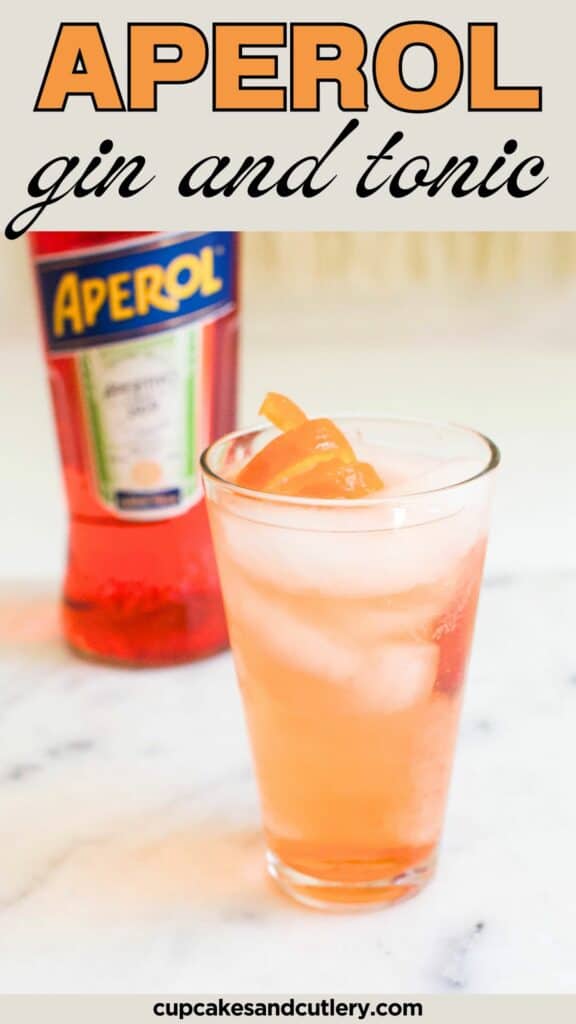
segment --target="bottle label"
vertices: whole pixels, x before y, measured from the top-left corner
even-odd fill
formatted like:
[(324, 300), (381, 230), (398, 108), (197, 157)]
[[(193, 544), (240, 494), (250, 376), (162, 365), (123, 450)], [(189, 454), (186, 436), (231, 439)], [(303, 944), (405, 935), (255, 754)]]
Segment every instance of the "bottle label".
[(155, 238), (77, 254), (43, 259), (38, 266), (50, 355), (75, 360), (95, 490), (99, 501), (120, 518), (139, 520), (162, 519), (183, 513), (201, 497), (197, 456), (208, 439), (204, 435), (206, 392), (212, 385), (205, 350), (212, 323), (233, 308), (233, 236), (227, 232), (176, 238)]

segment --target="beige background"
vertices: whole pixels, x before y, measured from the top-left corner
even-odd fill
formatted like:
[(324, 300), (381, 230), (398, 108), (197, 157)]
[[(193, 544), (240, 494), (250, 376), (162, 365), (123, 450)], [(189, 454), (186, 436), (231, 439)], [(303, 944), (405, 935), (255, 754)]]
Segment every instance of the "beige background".
[[(59, 22), (78, 20), (78, 4), (72, 0), (22, 0), (11, 8), (10, 31), (3, 34), (0, 83), (10, 100), (3, 110), (3, 137), (16, 142), (15, 157), (4, 163), (0, 213), (3, 223), (26, 204), (26, 181), (49, 157), (74, 152), (87, 162), (105, 136), (115, 141), (114, 153), (145, 153), (158, 180), (135, 199), (67, 200), (55, 205), (42, 221), (44, 228), (78, 227), (79, 218), (84, 228), (139, 228), (144, 223), (156, 228), (329, 229), (402, 230), (489, 229), (500, 230), (576, 228), (572, 162), (573, 42), (576, 25), (576, 8), (562, 0), (548, 0), (545, 11), (516, 0), (483, 3), (475, 13), (456, 0), (436, 0), (427, 15), (450, 28), (463, 44), (469, 18), (498, 21), (502, 84), (542, 85), (544, 98), (543, 113), (468, 113), (465, 88), (447, 108), (422, 116), (403, 114), (385, 105), (371, 88), (369, 112), (363, 114), (359, 130), (340, 153), (335, 166), (340, 176), (334, 186), (316, 200), (266, 198), (255, 201), (239, 195), (227, 200), (181, 199), (176, 184), (189, 165), (212, 152), (230, 155), (236, 167), (247, 154), (273, 153), (283, 169), (303, 155), (322, 152), (343, 127), (349, 115), (338, 111), (333, 91), (324, 93), (322, 113), (211, 113), (210, 67), (200, 80), (187, 86), (161, 88), (158, 113), (95, 113), (86, 97), (71, 99), (64, 113), (34, 113), (33, 108)], [(418, 195), (399, 202), (380, 195), (369, 201), (353, 200), (354, 184), (365, 165), (365, 158), (397, 129), (405, 131), (404, 156), (426, 153), (439, 170), (450, 155), (477, 153), (488, 168), (508, 137), (518, 138), (520, 155), (543, 154), (551, 182), (528, 200), (513, 200), (502, 194), (485, 201), (474, 197), (457, 201), (442, 193), (434, 200)], [(408, 17), (404, 0), (392, 0), (383, 7), (368, 0), (357, 0), (352, 12), (348, 0), (333, 0), (328, 14), (320, 1), (292, 0), (288, 13), (292, 20), (352, 20), (364, 29), (372, 51), (382, 32)], [(155, 0), (127, 0), (121, 6), (111, 0), (99, 0), (97, 12), (122, 89), (126, 81), (126, 22), (159, 20)], [(209, 35), (212, 20), (238, 20), (238, 4), (231, 0), (191, 8), (187, 0), (172, 0), (162, 14), (168, 20), (193, 21)], [(270, 5), (262, 0), (248, 0), (242, 6), (242, 20), (270, 20)], [(287, 57), (279, 59), (280, 75), (285, 79)]]
[[(388, 994), (384, 996), (355, 994), (333, 997), (339, 1002), (369, 1002), (375, 1007), (380, 1000), (390, 1003), (420, 1002), (423, 1009), (422, 1016), (409, 1016), (400, 1019), (426, 1019), (429, 1024), (458, 1024), (462, 1020), (464, 1007), (467, 1021), (471, 1024), (484, 1024), (487, 1011), (495, 1024), (514, 1024), (515, 1020), (522, 1021), (526, 1024), (539, 1024), (543, 1015), (553, 1024), (573, 1021), (575, 996), (524, 996), (512, 995), (496, 996), (450, 995), (446, 996), (430, 995)], [(50, 1023), (54, 1020), (61, 1024), (75, 1024), (80, 1016), (88, 1024), (101, 1024), (103, 1018), (113, 1024), (142, 1024), (146, 1021), (159, 1021), (152, 1009), (156, 1001), (175, 1003), (197, 1003), (215, 1001), (219, 996), (214, 993), (196, 993), (192, 994), (149, 996), (38, 996), (34, 997), (4, 996), (0, 1001), (0, 1006), (14, 1024), (35, 1024), (39, 1021)], [(229, 1003), (284, 1001), (295, 998), (298, 1003), (312, 1003), (331, 998), (330, 994), (299, 995), (295, 997), (287, 993), (275, 995), (233, 995), (222, 997)], [(340, 1017), (335, 1016), (327, 1019), (360, 1020), (359, 1016)]]
[[(487, 299), (503, 294), (508, 287), (535, 288), (539, 292), (569, 282), (576, 274), (576, 233), (564, 232), (455, 233), (451, 232), (378, 233), (348, 232), (255, 232), (243, 234), (243, 280), (249, 299), (258, 304), (266, 301), (269, 292), (281, 295), (329, 297), (331, 292), (342, 299), (342, 288), (349, 289), (352, 301), (355, 297), (393, 298), (401, 296), (414, 287), (433, 287), (446, 297), (463, 287), (472, 298), (475, 291), (485, 292)], [(35, 323), (30, 298), (30, 277), (26, 239), (13, 244), (0, 237), (0, 337), (29, 328)]]

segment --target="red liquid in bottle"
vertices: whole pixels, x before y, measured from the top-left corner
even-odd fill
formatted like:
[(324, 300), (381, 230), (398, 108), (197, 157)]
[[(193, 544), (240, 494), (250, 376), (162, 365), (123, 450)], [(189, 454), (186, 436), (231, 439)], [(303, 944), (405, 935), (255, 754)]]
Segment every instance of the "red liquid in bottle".
[(70, 515), (69, 552), (63, 592), (63, 626), (67, 642), (81, 654), (138, 667), (184, 662), (215, 651), (227, 644), (226, 627), (198, 468), (201, 448), (234, 427), (236, 408), (238, 310), (236, 237), (228, 233), (161, 235), (143, 233), (57, 232), (31, 235), (31, 245), (36, 269), (48, 367)]

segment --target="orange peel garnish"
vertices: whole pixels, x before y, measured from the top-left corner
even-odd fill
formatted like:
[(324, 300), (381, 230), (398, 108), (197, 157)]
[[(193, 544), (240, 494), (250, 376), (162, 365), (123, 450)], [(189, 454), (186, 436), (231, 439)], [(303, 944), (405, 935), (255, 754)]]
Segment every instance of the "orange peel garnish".
[(305, 414), (296, 403), (289, 398), (281, 394), (273, 392), (269, 392), (266, 396), (259, 410), (259, 415), (266, 417), (272, 424), (282, 431), (288, 431), (303, 424), (307, 418)]
[(383, 489), (384, 485), (377, 472), (370, 464), (358, 461), (350, 444), (340, 429), (327, 418), (307, 419), (303, 411), (290, 399), (278, 393), (267, 393), (260, 410), (282, 433), (274, 438), (243, 467), (236, 479), (238, 485), (255, 490), (289, 496), (336, 499), (341, 498), (356, 499), (365, 497)]
[(279, 482), (276, 493), (306, 498), (335, 499), (358, 499), (367, 497), (382, 489), (382, 481), (372, 466), (367, 463), (356, 462), (351, 464), (342, 463), (339, 459), (332, 459), (324, 463), (292, 477), (285, 482)]
[(354, 452), (342, 432), (328, 419), (306, 420), (300, 425), (272, 439), (240, 472), (236, 480), (239, 485), (253, 489), (274, 492), (279, 486), (285, 486), (288, 480), (299, 474), (311, 471), (322, 463), (336, 457), (343, 463), (353, 463), (355, 459)]

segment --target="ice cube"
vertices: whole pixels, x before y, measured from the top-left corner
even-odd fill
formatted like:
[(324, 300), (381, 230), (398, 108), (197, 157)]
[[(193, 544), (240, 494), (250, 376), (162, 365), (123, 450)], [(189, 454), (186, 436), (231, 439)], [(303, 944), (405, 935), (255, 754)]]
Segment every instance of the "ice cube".
[[(249, 520), (221, 511), (216, 524), (216, 544), (222, 548), (222, 559), (230, 558), (246, 572), (278, 586), (290, 593), (320, 591), (328, 594), (358, 596), (395, 594), (445, 579), (457, 571), (457, 563), (475, 543), (483, 524), (475, 509), (459, 510), (458, 514), (423, 523), (391, 528), (389, 510), (360, 509), (356, 512), (347, 510), (331, 520), (334, 530), (322, 529), (326, 521), (326, 513), (306, 510), (299, 510), (298, 522), (306, 529), (297, 529)], [(356, 531), (349, 530), (353, 522), (358, 526)]]
[(398, 806), (395, 821), (398, 845), (422, 845), (437, 842), (441, 829), (445, 802), (450, 777), (454, 745), (457, 731), (459, 712), (458, 702), (444, 695), (435, 695), (427, 703), (421, 726), (414, 738), (411, 753), (410, 784), (412, 797)]
[(437, 639), (434, 634), (445, 610), (452, 602), (457, 589), (457, 581), (451, 578), (441, 580), (435, 585), (420, 587), (394, 594), (387, 594), (356, 598), (343, 598), (340, 610), (335, 604), (335, 611), (342, 634), (355, 639), (358, 644), (405, 643), (425, 642)]
[(371, 653), (367, 652), (365, 660), (361, 667), (361, 674), (354, 682), (354, 689), (359, 700), (368, 707), (381, 712), (392, 713), (403, 711), (428, 697), (432, 690), (436, 676), (439, 657), (439, 648), (433, 643), (407, 644), (388, 644)]
[(240, 659), (245, 671), (249, 672), (251, 659), (245, 652), (258, 650), (268, 657), (278, 659), (279, 667), (321, 679), (329, 683), (342, 684), (357, 676), (362, 657), (361, 648), (355, 643), (347, 643), (334, 624), (326, 623), (321, 627), (310, 619), (298, 614), (296, 601), (287, 602), (269, 597), (245, 579), (235, 575), (231, 581), (224, 580), (224, 591), (233, 644), (240, 652)]
[[(305, 606), (298, 614), (298, 603), (268, 598), (247, 580), (235, 577), (231, 585), (225, 587), (232, 642), (244, 675), (249, 676), (252, 667), (260, 658), (277, 660), (279, 670), (301, 674), (334, 689), (325, 694), (334, 708), (334, 701), (357, 710), (377, 711), (389, 713), (401, 711), (426, 698), (432, 690), (438, 669), (439, 647), (433, 642), (359, 642), (351, 630), (338, 629), (336, 620), (318, 620), (308, 617)], [(261, 680), (273, 687), (274, 679)], [(301, 690), (296, 697), (302, 699)], [(310, 698), (319, 696), (316, 691)]]
[(422, 493), (450, 487), (473, 479), (481, 471), (482, 463), (476, 458), (454, 458), (440, 461), (419, 473), (414, 474), (404, 482), (404, 494)]

